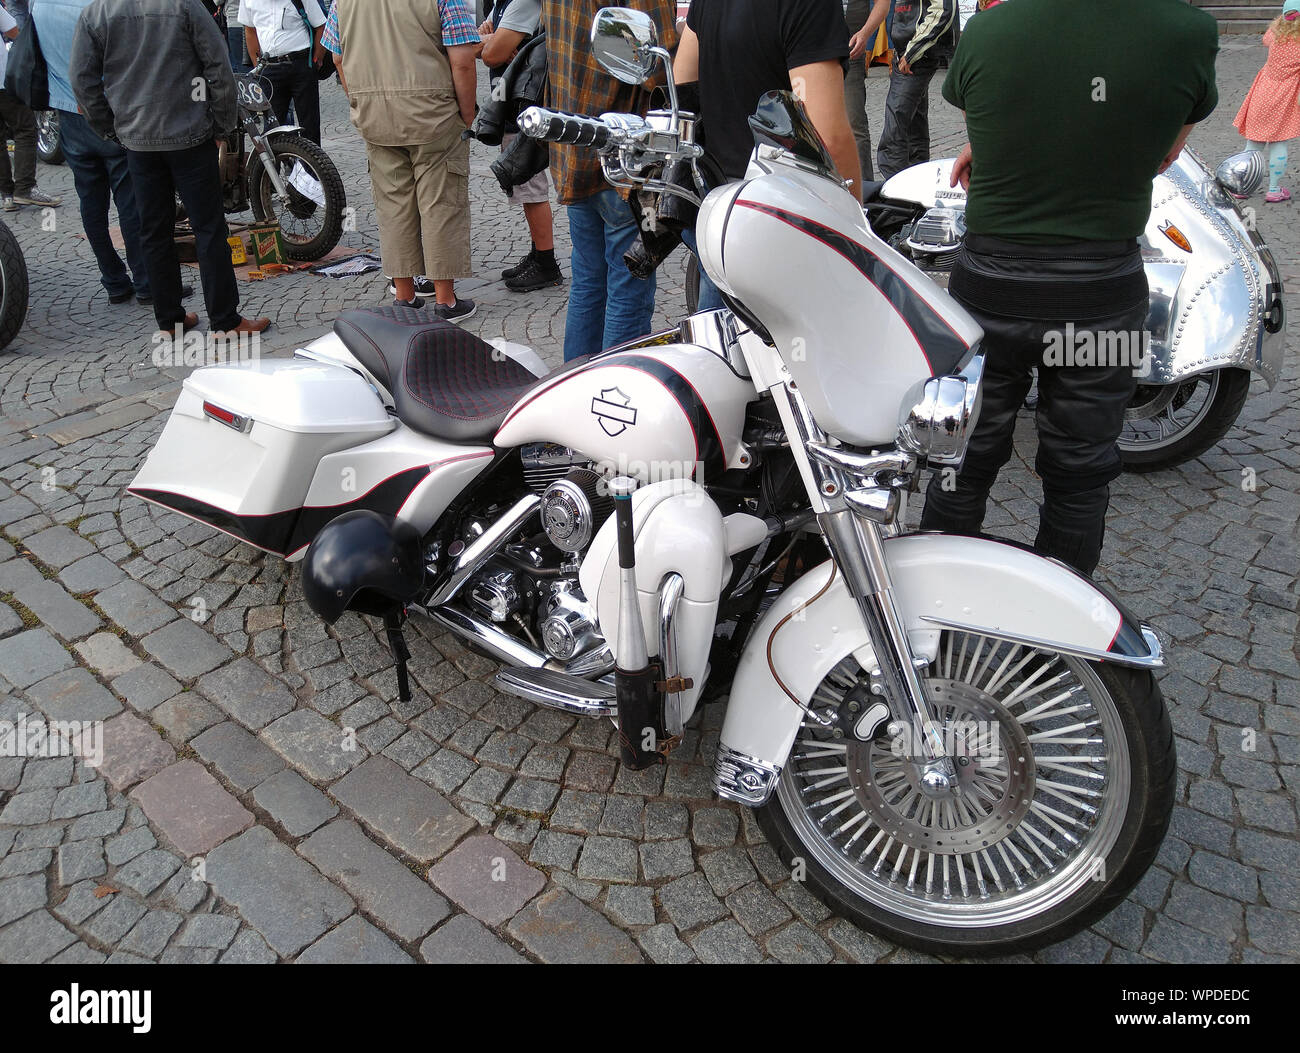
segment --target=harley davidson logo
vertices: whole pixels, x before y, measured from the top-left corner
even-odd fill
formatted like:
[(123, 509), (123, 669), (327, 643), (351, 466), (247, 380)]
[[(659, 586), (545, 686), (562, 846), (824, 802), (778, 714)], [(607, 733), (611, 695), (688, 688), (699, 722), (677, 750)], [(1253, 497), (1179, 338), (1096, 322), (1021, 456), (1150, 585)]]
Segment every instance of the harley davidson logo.
[(636, 424), (637, 410), (630, 405), (630, 398), (617, 387), (606, 388), (602, 389), (598, 397), (592, 397), (591, 412), (598, 420), (604, 432), (612, 438), (621, 434), (629, 427)]

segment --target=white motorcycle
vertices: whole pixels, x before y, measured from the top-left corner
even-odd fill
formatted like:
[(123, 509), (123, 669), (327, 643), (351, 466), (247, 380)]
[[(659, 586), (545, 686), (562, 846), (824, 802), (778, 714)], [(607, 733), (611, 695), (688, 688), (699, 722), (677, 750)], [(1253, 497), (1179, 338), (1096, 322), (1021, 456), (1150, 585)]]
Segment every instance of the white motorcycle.
[[(756, 141), (748, 178), (695, 200), (703, 265), (734, 306), (548, 373), (525, 347), (487, 344), (459, 328), (398, 307), (351, 311), (294, 359), (205, 368), (194, 372), (131, 491), (303, 565), (305, 596), (327, 620), (350, 608), (384, 617), (406, 691), (401, 619), (407, 610), (430, 617), (504, 663), (496, 687), (544, 706), (619, 721), (622, 761), (636, 768), (665, 762), (699, 704), (727, 698), (712, 780), (719, 796), (756, 808), (772, 843), (834, 910), (897, 942), (951, 954), (1002, 954), (1061, 940), (1121, 902), (1152, 862), (1171, 816), (1175, 772), (1172, 730), (1152, 672), (1163, 664), (1158, 639), (1103, 589), (1063, 565), (1010, 542), (899, 531), (903, 507), (925, 467), (958, 466), (979, 406), (981, 329), (919, 269), (873, 235), (797, 101), (772, 92), (751, 120)], [(673, 92), (669, 110), (585, 117), (532, 108), (518, 118), (524, 133), (597, 147), (609, 180), (650, 193), (691, 193), (657, 179), (669, 161), (694, 166), (701, 153)], [(615, 7), (596, 14), (592, 46), (605, 69), (640, 84), (666, 56), (646, 14)]]

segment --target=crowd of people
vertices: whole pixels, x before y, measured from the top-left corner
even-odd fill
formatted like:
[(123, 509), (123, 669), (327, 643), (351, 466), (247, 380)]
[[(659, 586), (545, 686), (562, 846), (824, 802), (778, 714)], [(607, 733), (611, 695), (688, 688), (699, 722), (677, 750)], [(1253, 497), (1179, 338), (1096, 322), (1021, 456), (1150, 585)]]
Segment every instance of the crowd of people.
[[(1109, 483), (1121, 469), (1115, 442), (1136, 380), (1122, 369), (1046, 369), (1041, 361), (1044, 332), (1069, 322), (1079, 330), (1140, 329), (1149, 296), (1138, 243), (1150, 211), (1150, 180), (1175, 160), (1192, 127), (1215, 108), (1217, 32), (1213, 18), (1182, 0), (1094, 0), (1086, 6), (1049, 0), (984, 0), (963, 30), (957, 0), (692, 0), (682, 19), (674, 0), (629, 0), (653, 19), (681, 90), (699, 100), (702, 143), (726, 180), (743, 179), (753, 145), (747, 121), (762, 93), (779, 88), (796, 93), (850, 191), (860, 197), (882, 179), (929, 158), (928, 85), (944, 66), (943, 97), (964, 113), (970, 140), (953, 173), (969, 190), (966, 241), (949, 289), (985, 328), (984, 408), (957, 486), (931, 486), (923, 526), (959, 532), (979, 531), (989, 490), (1010, 452), (1014, 417), (1038, 369), (1039, 473), (1045, 493), (1038, 547), (1090, 573), (1099, 558)], [(508, 288), (524, 293), (566, 281), (556, 250), (551, 195), (565, 208), (571, 244), (564, 358), (586, 356), (649, 331), (656, 298), (654, 269), (634, 273), (623, 260), (642, 232), (633, 205), (604, 179), (595, 150), (571, 146), (546, 147), (517, 134), (514, 117), (535, 102), (573, 113), (645, 112), (649, 91), (611, 77), (593, 58), (589, 29), (601, 0), (496, 0), (484, 13), (462, 0), (33, 0), (30, 15), (48, 64), (50, 105), (58, 112), (86, 232), (110, 300), (152, 302), (159, 328), (193, 327), (174, 247), (174, 197), (180, 196), (194, 231), (208, 324), (218, 332), (261, 332), (270, 322), (241, 317), (223, 210), (216, 140), (236, 124), (236, 73), (256, 65), (273, 87), (274, 114), (320, 142), (319, 83), (336, 72), (366, 150), (382, 258), (394, 307), (458, 323), (474, 315), (477, 305), (456, 293), (456, 280), (471, 276), (470, 138), (501, 148), (492, 168), (529, 231), (530, 251), (501, 275)], [(1236, 121), (1271, 166), (1268, 202), (1284, 201), (1285, 140), (1300, 134), (1300, 0), (1287, 0), (1269, 33), (1270, 57)], [(15, 143), (13, 170), (0, 150), (2, 207), (59, 204), (35, 186), (31, 110), (0, 91), (0, 115)], [(883, 25), (892, 59), (879, 142), (872, 152), (863, 79)], [(124, 264), (108, 236), (109, 197), (117, 207), (127, 258)], [(28, 12), (0, 10), (0, 33), (22, 33)], [(722, 306), (721, 293), (704, 277), (700, 308)], [(488, 68), (489, 98), (478, 99), (479, 63)]]

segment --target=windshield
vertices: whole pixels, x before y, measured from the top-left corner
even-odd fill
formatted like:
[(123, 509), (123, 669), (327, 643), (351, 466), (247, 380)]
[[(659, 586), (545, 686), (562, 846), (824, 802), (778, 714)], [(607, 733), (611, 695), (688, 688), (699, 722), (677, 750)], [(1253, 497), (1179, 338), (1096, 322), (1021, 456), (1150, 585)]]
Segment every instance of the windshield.
[(813, 166), (829, 178), (841, 181), (832, 160), (800, 101), (790, 91), (769, 91), (760, 98), (756, 112), (748, 119), (756, 144), (772, 146), (785, 151)]

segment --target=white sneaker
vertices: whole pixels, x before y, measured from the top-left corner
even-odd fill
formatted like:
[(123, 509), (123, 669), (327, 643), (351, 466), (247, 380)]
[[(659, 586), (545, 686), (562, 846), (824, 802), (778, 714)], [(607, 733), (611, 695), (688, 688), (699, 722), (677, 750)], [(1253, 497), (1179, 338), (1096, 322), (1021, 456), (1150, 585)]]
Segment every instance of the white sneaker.
[[(415, 294), (420, 295), (424, 295), (431, 296), (435, 295), (434, 281), (422, 275), (417, 275), (414, 278)], [(389, 295), (396, 296), (396, 292), (395, 285), (390, 278), (388, 289)]]

